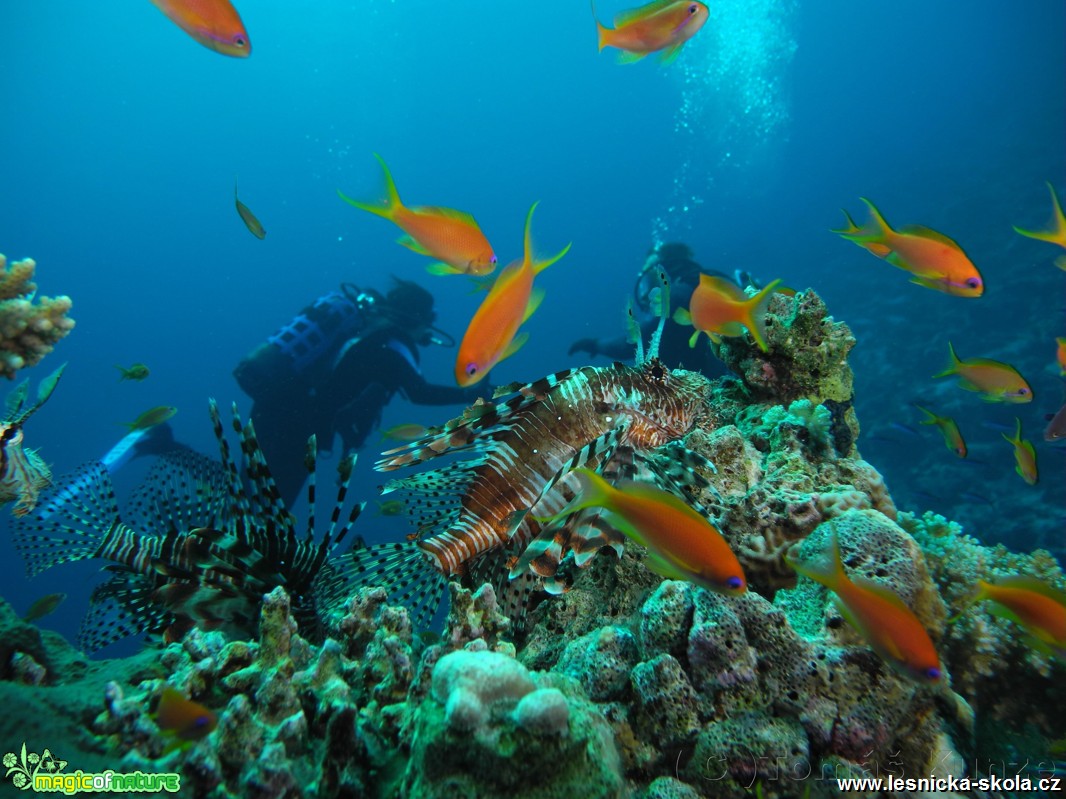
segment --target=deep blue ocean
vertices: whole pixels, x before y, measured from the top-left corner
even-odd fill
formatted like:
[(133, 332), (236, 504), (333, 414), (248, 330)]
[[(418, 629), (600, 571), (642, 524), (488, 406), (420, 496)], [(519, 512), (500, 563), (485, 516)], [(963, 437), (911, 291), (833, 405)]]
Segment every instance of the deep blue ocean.
[[(491, 374), (494, 385), (529, 380), (589, 361), (566, 351), (581, 336), (618, 336), (634, 279), (654, 241), (684, 241), (706, 267), (816, 290), (859, 339), (853, 354), (861, 454), (881, 471), (901, 508), (936, 511), (965, 523), (967, 533), (1020, 550), (1065, 546), (1066, 451), (1041, 440), (1046, 418), (1064, 403), (1053, 339), (1066, 334), (1066, 274), (1051, 264), (1062, 249), (1015, 235), (1010, 226), (1043, 227), (1051, 212), (1047, 180), (1066, 198), (1066, 6), (1059, 0), (899, 0), (893, 3), (732, 0), (711, 3), (711, 19), (673, 64), (618, 65), (612, 51), (598, 52), (590, 7), (580, 0), (503, 3), (428, 0), (301, 3), (246, 0), (237, 3), (253, 45), (250, 59), (229, 59), (196, 44), (147, 1), (5, 0), (0, 10), (0, 253), (36, 259), (39, 293), (72, 296), (76, 329), (40, 365), (23, 373), (35, 383), (65, 361), (70, 365), (52, 399), (25, 425), (26, 446), (38, 448), (58, 476), (107, 452), (138, 413), (157, 405), (175, 405), (175, 435), (209, 455), (218, 453), (207, 416), (207, 397), (251, 407), (231, 373), (241, 358), (307, 304), (344, 281), (387, 290), (392, 275), (420, 282), (437, 295), (438, 325), (459, 339), (479, 300), (463, 279), (428, 276), (424, 258), (396, 245), (397, 228), (343, 203), (335, 192), (372, 199), (382, 184), (375, 151), (387, 160), (404, 202), (461, 208), (474, 214), (504, 263), (520, 256), (523, 219), (536, 200), (533, 236), (543, 254), (574, 242), (569, 255), (538, 278), (547, 298), (526, 327), (531, 341)], [(958, 240), (984, 275), (986, 295), (976, 300), (952, 297), (910, 284), (906, 275), (828, 231), (842, 224), (841, 207), (864, 219), (860, 196), (872, 198), (892, 225), (923, 224)], [(40, 595), (65, 590), (69, 600), (43, 623), (73, 637), (101, 564), (63, 565), (28, 582), (7, 530), (6, 508), (0, 540), (1, 593), (21, 612)], [(946, 366), (949, 339), (963, 358), (988, 357), (1013, 363), (1034, 386), (1034, 403), (995, 406), (932, 375)], [(1016, 415), (1038, 451), (1040, 483), (1025, 485), (997, 425), (1013, 425)], [(911, 404), (915, 401), (956, 417), (971, 448), (967, 461), (956, 459)], [(416, 407), (396, 399), (383, 423), (441, 423), (462, 409)], [(371, 501), (383, 479), (370, 466), (381, 448), (373, 435), (358, 464), (354, 492)], [(454, 349), (425, 350), (422, 371), (434, 382), (451, 383)], [(403, 521), (374, 517), (372, 501), (358, 531), (373, 541), (404, 534)], [(233, 207), (235, 177), (242, 197), (268, 230), (262, 242), (248, 233)], [(134, 462), (117, 479), (121, 499), (143, 476), (146, 462)], [(144, 383), (119, 382), (115, 363), (152, 369)], [(604, 22), (630, 3), (599, 0), (596, 11)]]

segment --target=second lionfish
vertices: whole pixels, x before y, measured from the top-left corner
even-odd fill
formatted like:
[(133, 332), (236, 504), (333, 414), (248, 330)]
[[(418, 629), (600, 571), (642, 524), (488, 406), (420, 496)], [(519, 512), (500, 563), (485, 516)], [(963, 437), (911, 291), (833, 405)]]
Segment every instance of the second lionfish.
[(240, 442), (241, 466), (232, 457), (217, 406), (211, 401), (210, 412), (221, 453), (220, 463), (184, 449), (161, 457), (131, 497), (125, 514), (121, 516), (109, 473), (102, 463), (87, 463), (43, 497), (35, 511), (16, 522), (13, 529), (16, 547), (24, 554), (30, 577), (59, 563), (91, 559), (105, 559), (110, 577), (95, 589), (79, 635), (79, 646), (91, 652), (133, 634), (163, 632), (174, 637), (195, 625), (249, 635), (255, 632), (262, 596), (280, 585), (289, 592), (302, 633), (313, 639), (321, 635), (320, 622), (324, 612), (319, 586), (328, 581), (337, 548), (364, 507), (356, 503), (342, 520), (355, 455), (342, 459), (339, 468), (339, 485), (327, 532), (316, 542), (314, 510), (316, 448), (312, 437), (305, 461), (309, 474), (309, 515), (303, 536), (294, 517), (285, 508), (250, 424), (244, 424), (233, 407), (233, 428)]
[(703, 419), (711, 382), (700, 373), (668, 369), (656, 356), (658, 332), (645, 358), (636, 332), (637, 363), (569, 369), (527, 384), (497, 391), (495, 402), (479, 402), (429, 436), (385, 453), (375, 468), (387, 472), (453, 454), (462, 456), (439, 468), (391, 481), (382, 491), (399, 495), (417, 530), (406, 541), (354, 549), (339, 561), (332, 590), (338, 597), (356, 584), (386, 586), (392, 600), (407, 605), (424, 625), (437, 611), (448, 580), (493, 584), (511, 620), (521, 627), (531, 592), (540, 588), (555, 594), (567, 589), (572, 568), (585, 566), (600, 549), (608, 546), (621, 554), (624, 536), (608, 524), (599, 509), (580, 510), (552, 524), (542, 521), (559, 513), (579, 490), (574, 470), (583, 466), (611, 478), (621, 477), (649, 482), (677, 495), (708, 516), (699, 503), (714, 465), (682, 443), (685, 436)]

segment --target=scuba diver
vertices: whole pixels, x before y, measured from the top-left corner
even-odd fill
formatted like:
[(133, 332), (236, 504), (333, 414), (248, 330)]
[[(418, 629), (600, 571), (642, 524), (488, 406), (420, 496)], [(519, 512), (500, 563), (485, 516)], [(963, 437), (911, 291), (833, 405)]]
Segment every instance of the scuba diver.
[(291, 507), (306, 479), (305, 450), (309, 435), (316, 434), (319, 449), (329, 452), (337, 435), (345, 452), (359, 449), (379, 423), (382, 411), (396, 393), (420, 405), (469, 405), (479, 396), (491, 396), (492, 389), (481, 385), (475, 390), (428, 383), (419, 370), (419, 348), (431, 345), (455, 346), (452, 337), (433, 326), (435, 316), (433, 295), (415, 283), (394, 278), (394, 285), (385, 296), (372, 289), (360, 289), (348, 283), (316, 300), (240, 362), (233, 373), (240, 387), (254, 400), (250, 415), (259, 441), (286, 506)]
[[(660, 287), (659, 271), (665, 271), (670, 282), (670, 313), (679, 308), (688, 308), (701, 273), (733, 280), (752, 282), (747, 274), (728, 276), (718, 271), (705, 269), (693, 259), (692, 249), (682, 243), (661, 243), (652, 248), (634, 284), (632, 308), (644, 341), (648, 341), (659, 323), (658, 310), (652, 307), (652, 293)], [(684, 367), (713, 377), (725, 374), (727, 370), (705, 342), (699, 340), (696, 347), (689, 348), (689, 340), (693, 331), (691, 327), (680, 325), (671, 318), (666, 321), (659, 347), (659, 357), (670, 368)], [(602, 355), (626, 362), (633, 357), (634, 345), (626, 335), (611, 339), (583, 338), (573, 342), (567, 353), (586, 352), (593, 356)]]

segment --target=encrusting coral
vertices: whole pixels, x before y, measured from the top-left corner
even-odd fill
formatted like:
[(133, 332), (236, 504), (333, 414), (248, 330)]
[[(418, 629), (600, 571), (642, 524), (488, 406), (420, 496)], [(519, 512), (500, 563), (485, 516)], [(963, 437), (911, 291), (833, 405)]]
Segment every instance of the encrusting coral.
[(35, 261), (28, 259), (8, 263), (4, 255), (0, 253), (0, 374), (11, 379), (19, 369), (36, 364), (53, 349), (54, 345), (73, 329), (75, 322), (67, 316), (73, 304), (69, 297), (34, 297), (37, 288), (33, 280), (36, 267)]

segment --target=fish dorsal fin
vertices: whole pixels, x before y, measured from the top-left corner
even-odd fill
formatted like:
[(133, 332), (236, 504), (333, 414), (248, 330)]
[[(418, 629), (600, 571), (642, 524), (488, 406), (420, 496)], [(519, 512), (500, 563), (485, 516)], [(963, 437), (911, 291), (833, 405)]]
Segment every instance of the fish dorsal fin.
[(895, 610), (905, 612), (910, 615), (913, 615), (913, 611), (909, 608), (897, 594), (882, 584), (873, 581), (864, 577), (858, 576), (852, 578), (852, 582), (857, 586), (882, 600), (893, 607)]
[(640, 7), (619, 12), (614, 19), (615, 26), (618, 28), (646, 19), (670, 7), (678, 4), (679, 0), (653, 0), (655, 1)]
[(918, 225), (908, 225), (901, 228), (899, 232), (905, 234), (927, 238), (955, 248), (959, 248), (959, 244), (945, 235), (924, 226)]
[(742, 289), (730, 280), (720, 277), (704, 274), (700, 274), (700, 287), (704, 289), (708, 289), (725, 296), (736, 302), (743, 302), (747, 300), (747, 296)]
[(460, 222), (467, 224), (477, 229), (480, 229), (475, 219), (471, 214), (454, 209), (436, 206), (417, 206), (410, 209), (414, 212), (420, 214), (433, 215)]

